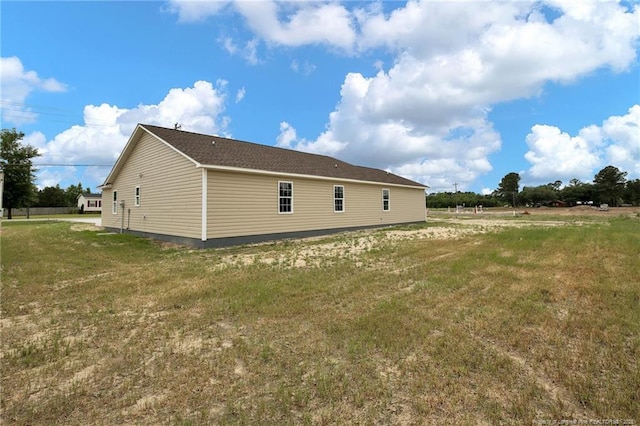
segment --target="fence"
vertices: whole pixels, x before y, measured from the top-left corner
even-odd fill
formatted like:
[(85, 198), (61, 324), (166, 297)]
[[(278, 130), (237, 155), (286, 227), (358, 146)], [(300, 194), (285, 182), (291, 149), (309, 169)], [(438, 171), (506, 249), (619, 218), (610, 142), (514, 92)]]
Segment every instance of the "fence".
[[(45, 215), (61, 214), (78, 213), (78, 207), (32, 207), (28, 209), (24, 208), (16, 208), (12, 209), (12, 216), (27, 216), (27, 209), (29, 216)], [(2, 217), (6, 218), (8, 214), (8, 210), (3, 208)]]

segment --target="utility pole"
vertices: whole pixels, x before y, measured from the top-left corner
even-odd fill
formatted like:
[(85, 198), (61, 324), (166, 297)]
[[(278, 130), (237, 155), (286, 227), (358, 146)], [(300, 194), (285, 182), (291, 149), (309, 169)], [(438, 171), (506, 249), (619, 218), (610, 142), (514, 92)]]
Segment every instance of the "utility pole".
[(457, 188), (458, 184), (457, 182), (454, 182), (454, 193), (457, 193), (458, 192)]
[(3, 206), (2, 202), (3, 196), (4, 178), (4, 174), (2, 169), (0, 169), (0, 218), (3, 218)]

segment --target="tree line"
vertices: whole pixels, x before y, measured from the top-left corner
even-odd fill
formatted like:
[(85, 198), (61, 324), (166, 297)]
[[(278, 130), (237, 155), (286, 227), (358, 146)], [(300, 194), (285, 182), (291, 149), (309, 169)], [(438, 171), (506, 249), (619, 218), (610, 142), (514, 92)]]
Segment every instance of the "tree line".
[[(581, 204), (607, 204), (612, 207), (624, 205), (640, 206), (640, 179), (626, 180), (627, 173), (613, 166), (607, 166), (598, 172), (594, 177), (593, 183), (586, 183), (574, 178), (565, 186), (560, 180), (534, 187), (525, 186), (520, 190), (520, 175), (512, 171), (503, 177), (496, 190), (490, 194), (484, 195), (471, 192), (449, 192), (429, 194), (426, 199), (427, 207), (438, 208), (454, 207), (459, 205), (492, 207), (508, 205), (530, 207), (556, 205), (574, 206)], [(2, 195), (3, 207), (8, 210), (8, 218), (11, 219), (11, 209), (23, 207), (71, 207), (76, 205), (78, 194), (91, 192), (89, 188), (83, 188), (81, 183), (63, 189), (58, 185), (38, 190), (35, 185), (35, 171), (31, 160), (40, 155), (35, 147), (21, 144), (25, 134), (12, 129), (2, 129), (0, 149), (0, 170), (3, 176), (3, 191)]]
[(75, 207), (77, 204), (77, 199), (80, 194), (91, 194), (90, 188), (83, 188), (82, 182), (75, 185), (71, 185), (65, 189), (62, 189), (59, 185), (46, 187), (37, 191), (33, 202), (29, 207)]
[(582, 182), (578, 179), (571, 179), (566, 186), (559, 180), (539, 186), (525, 186), (520, 190), (520, 174), (513, 172), (509, 173), (502, 178), (497, 189), (490, 194), (483, 195), (470, 192), (449, 192), (429, 194), (427, 198), (427, 206), (434, 208), (454, 207), (459, 205), (493, 207), (501, 206), (524, 207), (559, 206), (593, 205), (597, 206), (604, 204), (614, 207), (627, 205), (640, 206), (640, 179), (626, 180), (628, 172), (620, 170), (616, 167), (609, 165), (600, 170), (594, 177), (593, 183)]
[(39, 190), (35, 185), (35, 174), (36, 170), (33, 166), (32, 159), (39, 156), (37, 149), (29, 145), (23, 145), (22, 140), (25, 134), (14, 129), (2, 129), (1, 133), (0, 154), (0, 171), (2, 175), (2, 206), (8, 210), (7, 218), (12, 219), (12, 209), (27, 207), (73, 207), (77, 205), (77, 197), (83, 193), (90, 193), (90, 188), (83, 188), (82, 183), (63, 189), (58, 185), (54, 187), (46, 187)]

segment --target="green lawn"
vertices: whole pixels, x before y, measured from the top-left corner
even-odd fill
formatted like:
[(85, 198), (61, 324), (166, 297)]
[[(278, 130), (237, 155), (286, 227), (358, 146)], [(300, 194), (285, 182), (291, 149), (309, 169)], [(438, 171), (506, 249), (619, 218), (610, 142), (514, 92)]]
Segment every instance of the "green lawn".
[(216, 250), (196, 250), (123, 235), (105, 235), (82, 224), (2, 222), (0, 255), (2, 268), (1, 389), (1, 418), (8, 424), (512, 424), (528, 424), (544, 420), (616, 420), (637, 423), (640, 419), (640, 219), (603, 217), (580, 220), (518, 217), (518, 227), (504, 217), (498, 227), (472, 219), (454, 222), (444, 219), (421, 225)]

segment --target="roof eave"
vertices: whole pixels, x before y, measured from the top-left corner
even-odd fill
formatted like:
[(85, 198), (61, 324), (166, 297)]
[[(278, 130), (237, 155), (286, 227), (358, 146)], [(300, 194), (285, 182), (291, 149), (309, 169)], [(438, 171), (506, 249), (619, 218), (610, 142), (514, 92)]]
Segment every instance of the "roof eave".
[(420, 184), (414, 185), (366, 180), (361, 180), (349, 178), (323, 176), (306, 174), (302, 174), (272, 171), (257, 169), (252, 169), (236, 167), (225, 166), (206, 164), (199, 164), (198, 167), (210, 170), (214, 170), (232, 172), (263, 175), (274, 176), (311, 179), (329, 181), (334, 181), (373, 184), (381, 186), (387, 186), (426, 189), (429, 187)]

